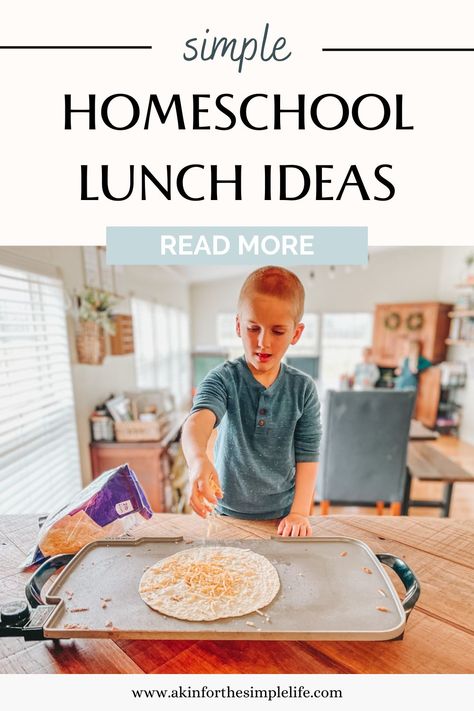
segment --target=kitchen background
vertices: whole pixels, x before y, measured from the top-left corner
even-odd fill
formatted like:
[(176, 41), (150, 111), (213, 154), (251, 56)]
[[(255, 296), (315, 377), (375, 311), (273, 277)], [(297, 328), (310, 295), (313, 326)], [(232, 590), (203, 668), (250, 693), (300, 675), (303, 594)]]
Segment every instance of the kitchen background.
[[(156, 508), (177, 505), (183, 488), (183, 466), (177, 445), (172, 445), (195, 387), (208, 369), (225, 358), (240, 355), (240, 344), (233, 331), (235, 306), (242, 281), (251, 269), (199, 267), (106, 267), (103, 248), (55, 247), (7, 247), (0, 250), (0, 476), (2, 487), (1, 511), (7, 513), (48, 511), (66, 502), (82, 485), (120, 458), (149, 473)], [(427, 371), (426, 385), (420, 384), (418, 418), (430, 427), (454, 433), (467, 443), (474, 444), (474, 337), (472, 329), (474, 282), (472, 259), (474, 248), (456, 247), (371, 248), (368, 267), (309, 267), (295, 269), (306, 288), (305, 337), (288, 354), (288, 361), (314, 375), (323, 396), (327, 388), (346, 388), (364, 347), (373, 343), (375, 360), (389, 386), (398, 357), (396, 341), (402, 331), (421, 340), (428, 359), (453, 365)], [(100, 428), (103, 412), (99, 406), (114, 397), (125, 394), (142, 413), (142, 427), (153, 427), (157, 409), (166, 413), (166, 427), (161, 426), (160, 442), (135, 444), (127, 414), (121, 446), (101, 442), (91, 447), (91, 413)], [(86, 291), (88, 285), (112, 294), (101, 307), (115, 312), (115, 336), (102, 338), (99, 351), (93, 329), (81, 322), (95, 293)], [(133, 399), (143, 387), (150, 391), (147, 400)], [(411, 316), (412, 331), (403, 327)], [(453, 319), (453, 305), (460, 311)], [(170, 474), (176, 485), (170, 488)]]

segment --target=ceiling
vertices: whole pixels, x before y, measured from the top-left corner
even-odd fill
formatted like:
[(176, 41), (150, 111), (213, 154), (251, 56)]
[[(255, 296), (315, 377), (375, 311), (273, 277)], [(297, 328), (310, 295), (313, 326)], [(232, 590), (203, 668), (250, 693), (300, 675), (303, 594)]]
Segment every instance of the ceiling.
[[(217, 266), (210, 264), (205, 265), (187, 266), (171, 266), (166, 269), (174, 272), (175, 276), (182, 281), (190, 283), (199, 283), (199, 282), (220, 280), (248, 274), (255, 268), (250, 265), (225, 265)], [(369, 247), (369, 256), (378, 252), (396, 249), (400, 249), (400, 247), (392, 247), (388, 246), (372, 247)]]

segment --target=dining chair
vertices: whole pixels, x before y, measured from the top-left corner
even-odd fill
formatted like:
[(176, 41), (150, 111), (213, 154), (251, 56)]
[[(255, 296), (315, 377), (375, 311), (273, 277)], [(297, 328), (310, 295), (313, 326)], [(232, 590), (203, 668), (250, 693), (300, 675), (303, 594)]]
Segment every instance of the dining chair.
[(330, 504), (345, 506), (375, 506), (378, 514), (382, 514), (386, 503), (390, 505), (391, 515), (400, 515), (407, 475), (406, 466), (410, 422), (416, 396), (415, 390), (397, 391), (382, 389), (368, 391), (327, 391), (324, 406), (322, 446), (317, 485), (317, 499), (320, 503), (322, 515), (328, 514)]

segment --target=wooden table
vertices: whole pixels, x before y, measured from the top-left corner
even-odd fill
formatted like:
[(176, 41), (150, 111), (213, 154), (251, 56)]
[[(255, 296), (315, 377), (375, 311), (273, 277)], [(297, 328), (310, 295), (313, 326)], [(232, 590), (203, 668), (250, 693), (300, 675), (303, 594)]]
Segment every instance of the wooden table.
[[(441, 508), (443, 516), (449, 516), (450, 507), (454, 483), (459, 482), (474, 482), (474, 446), (454, 437), (444, 436), (432, 442), (420, 441), (410, 441), (408, 448), (407, 465), (408, 473), (401, 513), (406, 514), (411, 506), (432, 507)], [(443, 499), (437, 501), (411, 500), (411, 486), (414, 479), (424, 481), (445, 482)]]
[(437, 440), (440, 436), (438, 432), (428, 428), (419, 421), (414, 419), (412, 419), (410, 423), (409, 436), (409, 440)]
[[(0, 638), (0, 673), (7, 673), (282, 673), (474, 673), (474, 522), (432, 518), (329, 516), (312, 518), (315, 534), (351, 536), (363, 540), (376, 552), (392, 553), (405, 559), (419, 577), (422, 591), (420, 598), (408, 621), (404, 640), (385, 642), (251, 642), (112, 640), (86, 640), (26, 642), (20, 638)], [(0, 604), (22, 596), (27, 574), (17, 572), (18, 567), (37, 535), (37, 516), (2, 516), (0, 520)], [(143, 535), (183, 535), (194, 538), (205, 537), (207, 524), (193, 515), (158, 514), (138, 531)], [(268, 538), (275, 530), (273, 522), (256, 522), (219, 518), (217, 536), (222, 539)], [(392, 578), (398, 592), (402, 595), (402, 587), (397, 578)]]

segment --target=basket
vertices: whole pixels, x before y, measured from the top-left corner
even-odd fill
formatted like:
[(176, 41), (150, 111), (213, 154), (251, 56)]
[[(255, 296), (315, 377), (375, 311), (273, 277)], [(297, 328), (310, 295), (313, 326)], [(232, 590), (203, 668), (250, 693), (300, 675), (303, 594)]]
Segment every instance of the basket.
[(79, 327), (79, 332), (76, 337), (76, 343), (78, 359), (79, 363), (98, 365), (102, 364), (105, 357), (105, 338), (103, 329), (98, 323), (90, 321), (81, 321)]
[(162, 425), (159, 421), (145, 422), (134, 420), (135, 421), (119, 422), (115, 422), (115, 435), (117, 442), (135, 442), (158, 441), (162, 435)]

